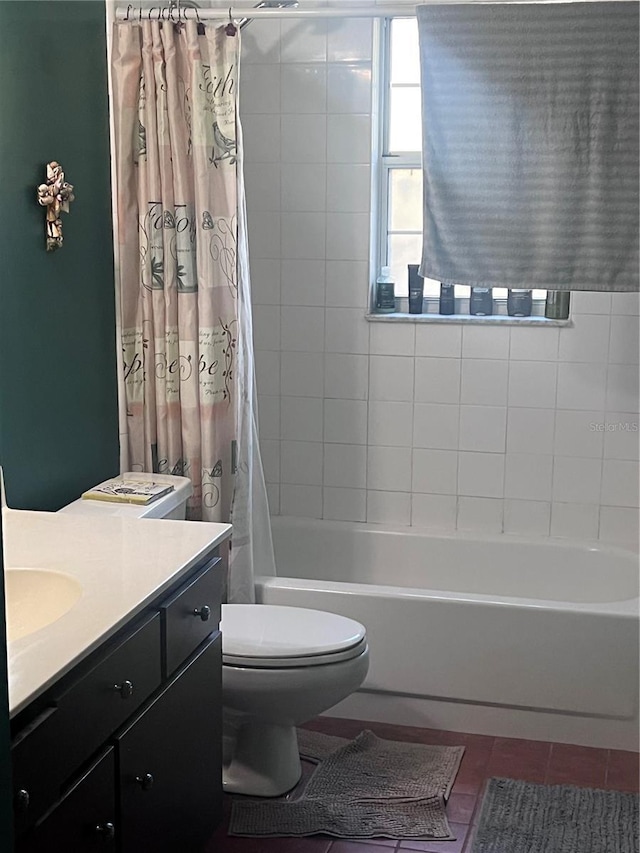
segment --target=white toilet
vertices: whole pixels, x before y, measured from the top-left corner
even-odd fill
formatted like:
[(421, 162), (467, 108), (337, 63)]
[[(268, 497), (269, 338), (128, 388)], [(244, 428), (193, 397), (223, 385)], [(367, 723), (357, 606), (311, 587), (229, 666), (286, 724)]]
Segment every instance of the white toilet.
[(362, 684), (368, 671), (369, 655), (365, 628), (358, 622), (332, 613), (288, 606), (228, 604), (222, 606), (223, 664), (223, 699), (225, 714), (225, 759), (223, 771), (224, 791), (266, 797), (279, 795), (291, 789), (300, 780), (301, 768), (295, 727), (323, 712), (351, 694)]
[[(224, 738), (223, 784), (226, 792), (262, 796), (277, 796), (291, 789), (300, 780), (301, 770), (295, 727), (335, 705), (360, 687), (368, 671), (369, 655), (365, 628), (358, 622), (335, 614), (302, 608), (254, 604), (228, 604), (222, 606)], [(192, 493), (190, 479), (176, 476), (134, 473), (122, 477), (174, 485), (173, 491), (146, 505), (79, 499), (63, 508), (59, 512), (142, 518), (185, 519), (186, 502)]]

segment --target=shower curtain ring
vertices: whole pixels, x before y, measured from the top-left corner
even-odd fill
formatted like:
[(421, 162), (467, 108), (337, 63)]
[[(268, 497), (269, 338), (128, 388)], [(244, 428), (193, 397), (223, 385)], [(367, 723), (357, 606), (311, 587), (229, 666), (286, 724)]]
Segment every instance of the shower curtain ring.
[(234, 22), (232, 14), (232, 7), (229, 7), (229, 21), (225, 29), (226, 35), (232, 37), (237, 34), (237, 29)]

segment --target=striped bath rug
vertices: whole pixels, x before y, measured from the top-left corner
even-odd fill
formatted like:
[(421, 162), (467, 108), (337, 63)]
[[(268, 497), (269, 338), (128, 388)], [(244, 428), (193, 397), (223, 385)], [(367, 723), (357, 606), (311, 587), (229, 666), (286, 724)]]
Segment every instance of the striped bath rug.
[(481, 810), (480, 821), (471, 853), (639, 853), (638, 794), (575, 787), (566, 785), (544, 785), (508, 779), (489, 779)]
[(449, 840), (453, 838), (445, 813), (445, 802), (450, 792), (464, 752), (464, 747), (434, 746), (383, 740), (367, 730), (351, 740), (300, 729), (298, 735), (301, 758), (318, 764), (298, 796), (275, 799), (235, 799), (232, 804), (229, 834), (247, 836), (306, 836), (320, 833), (337, 837), (355, 839), (378, 838), (407, 838)]

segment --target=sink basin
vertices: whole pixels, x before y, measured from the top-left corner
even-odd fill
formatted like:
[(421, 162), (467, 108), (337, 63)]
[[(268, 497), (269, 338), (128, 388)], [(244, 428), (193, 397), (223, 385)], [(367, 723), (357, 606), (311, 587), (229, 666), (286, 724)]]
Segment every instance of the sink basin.
[(17, 640), (53, 623), (66, 614), (78, 601), (82, 594), (82, 585), (74, 578), (61, 572), (27, 568), (10, 568), (5, 570), (5, 582), (7, 621), (7, 636), (9, 641)]

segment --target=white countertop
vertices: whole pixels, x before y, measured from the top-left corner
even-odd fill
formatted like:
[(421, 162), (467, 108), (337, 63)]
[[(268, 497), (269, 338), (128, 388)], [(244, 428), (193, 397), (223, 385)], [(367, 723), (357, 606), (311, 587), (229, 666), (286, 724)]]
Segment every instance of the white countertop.
[(83, 589), (80, 600), (64, 615), (50, 625), (8, 644), (9, 703), (11, 716), (15, 715), (56, 680), (97, 647), (198, 562), (201, 557), (230, 536), (231, 526), (227, 524), (203, 523), (158, 519), (131, 519), (122, 517), (6, 510), (3, 514), (4, 568), (48, 569), (66, 573), (79, 581)]

